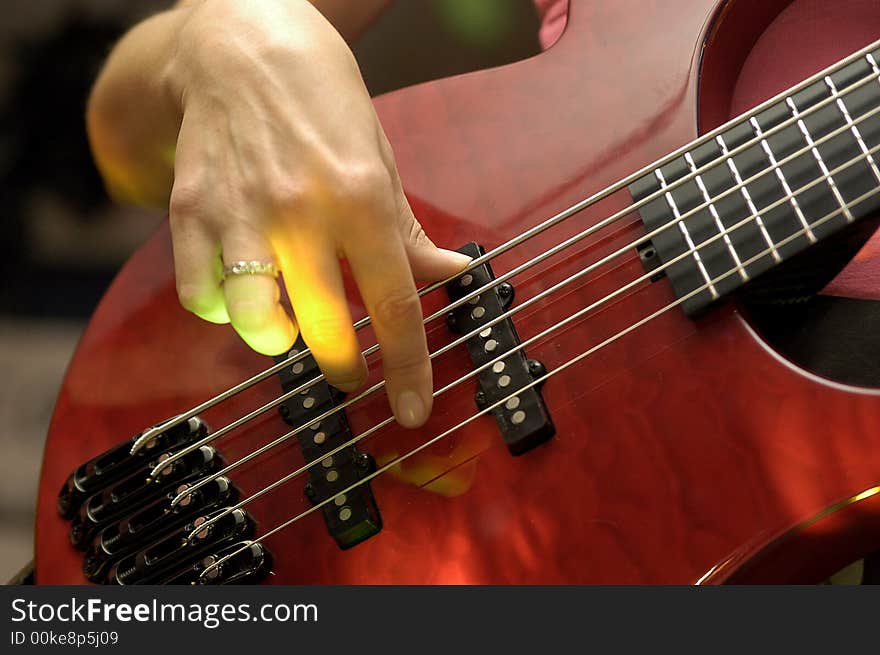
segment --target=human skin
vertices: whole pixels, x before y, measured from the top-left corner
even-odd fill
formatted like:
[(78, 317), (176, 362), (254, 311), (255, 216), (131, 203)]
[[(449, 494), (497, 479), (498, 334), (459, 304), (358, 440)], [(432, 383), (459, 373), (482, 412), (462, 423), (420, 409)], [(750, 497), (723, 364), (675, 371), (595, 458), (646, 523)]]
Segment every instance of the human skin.
[[(390, 1), (315, 0), (314, 5), (304, 0), (188, 0), (133, 27), (113, 49), (94, 86), (85, 116), (92, 150), (109, 192), (122, 201), (168, 208), (180, 304), (207, 321), (230, 324), (251, 348), (269, 356), (287, 351), (300, 331), (330, 384), (350, 392), (362, 385), (367, 375), (344, 290), (339, 259), (347, 259), (379, 340), (390, 405), (399, 423), (414, 428), (425, 422), (432, 405), (432, 377), (415, 280), (433, 281), (454, 275), (465, 267), (470, 258), (436, 247), (418, 224), (403, 193), (392, 153), (346, 40), (355, 38)], [(280, 282), (267, 275), (222, 276), (223, 264), (254, 260), (277, 262), (295, 314), (291, 317), (280, 303)]]

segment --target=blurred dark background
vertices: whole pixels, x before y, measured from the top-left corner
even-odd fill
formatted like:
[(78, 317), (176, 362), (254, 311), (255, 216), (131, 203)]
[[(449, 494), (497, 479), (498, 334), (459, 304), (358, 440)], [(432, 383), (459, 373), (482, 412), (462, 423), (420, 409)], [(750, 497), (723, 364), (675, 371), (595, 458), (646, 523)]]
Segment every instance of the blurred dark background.
[[(85, 101), (92, 82), (112, 44), (137, 20), (173, 4), (167, 0), (3, 0), (0, 26), (0, 190), (2, 198), (0, 281), (0, 486), (0, 581), (5, 581), (30, 560), (36, 486), (45, 434), (64, 370), (92, 310), (119, 267), (164, 216), (159, 213), (110, 204), (89, 154), (83, 123)], [(353, 48), (371, 93), (375, 95), (418, 82), (510, 62), (538, 53), (538, 21), (531, 0), (399, 0)]]

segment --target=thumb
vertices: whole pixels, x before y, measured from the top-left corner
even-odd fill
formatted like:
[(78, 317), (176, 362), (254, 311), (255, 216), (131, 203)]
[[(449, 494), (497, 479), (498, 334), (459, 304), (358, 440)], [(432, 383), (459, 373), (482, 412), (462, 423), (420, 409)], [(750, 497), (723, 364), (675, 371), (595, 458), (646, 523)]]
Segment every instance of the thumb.
[(439, 248), (433, 243), (407, 206), (402, 217), (402, 235), (411, 269), (415, 280), (423, 282), (432, 282), (450, 277), (463, 270), (473, 259), (469, 256), (450, 250)]

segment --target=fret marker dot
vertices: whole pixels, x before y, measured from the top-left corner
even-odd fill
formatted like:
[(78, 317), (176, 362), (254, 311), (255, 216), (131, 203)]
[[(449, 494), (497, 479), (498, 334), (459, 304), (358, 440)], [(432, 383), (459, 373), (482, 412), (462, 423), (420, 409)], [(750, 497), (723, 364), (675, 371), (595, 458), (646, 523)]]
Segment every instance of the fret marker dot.
[(492, 368), (493, 372), (497, 373), (501, 373), (505, 368), (505, 364), (503, 361), (499, 361), (494, 364)]
[(471, 313), (471, 319), (478, 319), (482, 318), (485, 314), (485, 307), (479, 306), (473, 309)]
[(315, 444), (321, 444), (325, 442), (326, 436), (324, 432), (319, 432), (314, 435), (313, 439)]
[(317, 422), (313, 424), (310, 427), (311, 430), (316, 431), (320, 428), (321, 424), (321, 422)]
[(460, 286), (465, 287), (469, 286), (473, 281), (473, 276), (469, 274), (465, 274), (460, 280)]
[(339, 475), (337, 471), (335, 470), (331, 470), (326, 474), (326, 478), (328, 482), (334, 482), (338, 479)]
[(515, 425), (519, 425), (524, 421), (526, 417), (526, 413), (522, 410), (518, 410), (513, 414), (511, 418), (511, 422)]
[(489, 339), (484, 346), (484, 350), (487, 352), (494, 352), (497, 347), (498, 343), (495, 339)]
[(507, 375), (503, 375), (499, 378), (498, 382), (498, 386), (502, 388), (508, 387), (511, 381), (511, 377)]
[(350, 520), (352, 513), (351, 509), (344, 507), (339, 513), (340, 520), (345, 521)]
[(508, 400), (505, 404), (506, 409), (511, 410), (515, 410), (520, 404), (520, 397), (513, 397)]
[(347, 495), (343, 494), (334, 499), (334, 503), (338, 506), (343, 506), (346, 501), (346, 496)]
[(312, 397), (307, 397), (303, 402), (303, 407), (306, 409), (311, 409), (315, 404), (315, 399)]
[(304, 367), (303, 363), (299, 362), (295, 363), (292, 368), (292, 372), (294, 375), (298, 375), (302, 373), (304, 369)]
[(483, 330), (479, 333), (479, 336), (484, 339), (488, 338), (491, 334), (492, 332), (492, 328), (490, 327)]
[(330, 468), (333, 464), (333, 460), (332, 456), (328, 457), (323, 460), (322, 461), (322, 465), (326, 468)]
[(468, 304), (475, 305), (479, 303), (480, 297), (479, 295), (476, 296), (468, 300)]

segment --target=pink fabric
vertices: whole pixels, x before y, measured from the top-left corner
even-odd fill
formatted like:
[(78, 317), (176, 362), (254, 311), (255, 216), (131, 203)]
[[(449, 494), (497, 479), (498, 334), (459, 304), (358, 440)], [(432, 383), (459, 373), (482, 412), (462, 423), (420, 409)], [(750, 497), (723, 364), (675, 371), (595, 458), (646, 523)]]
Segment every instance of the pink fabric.
[[(847, 267), (823, 290), (824, 294), (858, 298), (880, 300), (880, 231), (879, 229)], [(826, 7), (828, 16), (822, 16), (822, 20), (815, 20), (815, 13), (824, 6), (824, 0), (814, 0), (793, 4), (772, 27), (771, 31), (786, 20), (798, 22), (798, 29), (803, 29), (806, 25), (825, 34), (827, 39), (845, 42), (851, 39), (853, 30), (852, 13)], [(541, 46), (546, 49), (553, 45), (563, 33), (567, 18), (568, 0), (534, 0), (542, 22), (539, 34)], [(873, 23), (867, 29), (875, 30), (878, 17), (874, 0), (848, 0), (849, 4), (858, 8), (862, 4), (867, 7), (863, 23)], [(789, 59), (776, 57), (775, 52), (759, 65), (774, 61), (783, 63)], [(759, 104), (763, 97), (748, 98), (749, 106)], [(849, 21), (840, 21), (847, 15), (851, 16)], [(755, 93), (762, 94), (762, 89), (754, 89)], [(839, 25), (828, 25), (838, 19)], [(773, 39), (767, 39), (767, 43), (772, 43)], [(748, 109), (748, 106), (734, 109)]]
[(542, 48), (546, 49), (553, 45), (561, 35), (565, 27), (567, 16), (568, 0), (535, 0), (536, 5), (541, 19), (541, 27), (539, 33), (539, 38)]
[[(834, 4), (823, 0), (799, 0), (787, 6), (765, 31), (754, 45), (740, 73), (731, 109), (732, 116), (741, 113), (876, 39), (880, 24), (876, 0), (835, 0)], [(866, 299), (880, 300), (880, 231), (878, 231), (855, 257), (823, 291), (824, 294)], [(785, 43), (785, 57), (779, 57), (780, 43)]]
[(822, 292), (827, 295), (831, 295), (876, 300), (880, 300), (880, 230), (877, 231), (855, 257)]

